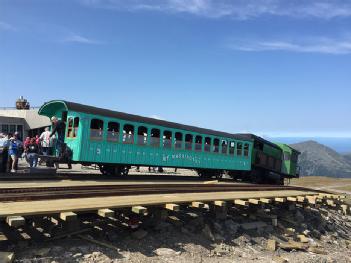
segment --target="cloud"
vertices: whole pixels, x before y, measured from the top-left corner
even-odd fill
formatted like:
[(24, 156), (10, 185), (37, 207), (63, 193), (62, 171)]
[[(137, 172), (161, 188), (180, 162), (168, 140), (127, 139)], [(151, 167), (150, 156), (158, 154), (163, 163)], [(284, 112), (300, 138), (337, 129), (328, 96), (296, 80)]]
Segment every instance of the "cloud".
[(86, 44), (95, 45), (102, 44), (103, 42), (87, 38), (82, 36), (78, 34), (73, 33), (64, 38), (63, 39), (62, 41), (68, 43), (75, 43)]
[(336, 55), (343, 54), (351, 54), (351, 38), (344, 38), (336, 39), (315, 37), (317, 38), (298, 38), (300, 39), (295, 41), (274, 39), (272, 40), (248, 39), (231, 39), (224, 45), (228, 48), (234, 50), (250, 52), (278, 51), (294, 52), (301, 53), (313, 53), (332, 54)]
[(78, 0), (88, 6), (100, 8), (135, 11), (145, 10), (148, 11), (156, 11), (170, 13), (185, 13), (200, 16), (213, 18), (228, 17), (235, 19), (243, 20), (257, 17), (265, 15), (284, 16), (305, 18), (307, 17), (327, 19), (338, 17), (351, 17), (351, 0), (313, 0), (309, 1), (293, 0), (285, 1), (287, 0), (131, 0), (127, 1), (123, 0)]
[(12, 31), (16, 31), (17, 29), (16, 27), (10, 24), (0, 21), (0, 30)]

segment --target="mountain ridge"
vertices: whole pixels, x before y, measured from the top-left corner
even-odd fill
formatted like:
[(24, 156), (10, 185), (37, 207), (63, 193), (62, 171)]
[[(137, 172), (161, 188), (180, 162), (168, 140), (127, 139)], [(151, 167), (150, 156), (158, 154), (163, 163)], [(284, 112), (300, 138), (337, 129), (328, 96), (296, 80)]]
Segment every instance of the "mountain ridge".
[(317, 176), (340, 177), (351, 177), (351, 154), (344, 155), (340, 154), (334, 150), (324, 145), (312, 140), (308, 140), (300, 143), (291, 144), (290, 146), (297, 150), (301, 152), (299, 157), (300, 175), (303, 176), (310, 176), (314, 175)]

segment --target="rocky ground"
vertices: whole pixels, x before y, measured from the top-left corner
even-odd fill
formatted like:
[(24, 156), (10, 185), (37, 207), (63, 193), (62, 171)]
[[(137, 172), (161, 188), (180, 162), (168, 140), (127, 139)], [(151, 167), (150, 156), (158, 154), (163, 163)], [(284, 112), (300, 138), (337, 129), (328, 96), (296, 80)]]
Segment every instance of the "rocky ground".
[(165, 211), (155, 210), (148, 215), (137, 218), (133, 218), (121, 211), (114, 219), (103, 219), (91, 214), (87, 214), (80, 218), (81, 229), (87, 230), (74, 235), (64, 236), (54, 241), (31, 242), (20, 245), (9, 245), (5, 250), (14, 252), (15, 258), (14, 262), (46, 262), (50, 263), (91, 262), (264, 262), (351, 262), (351, 215), (344, 215), (336, 209), (300, 207), (282, 205), (284, 206), (269, 206), (264, 208), (231, 208), (226, 218), (220, 213), (216, 216), (210, 211), (206, 209), (192, 209), (183, 207), (180, 212), (165, 213)]

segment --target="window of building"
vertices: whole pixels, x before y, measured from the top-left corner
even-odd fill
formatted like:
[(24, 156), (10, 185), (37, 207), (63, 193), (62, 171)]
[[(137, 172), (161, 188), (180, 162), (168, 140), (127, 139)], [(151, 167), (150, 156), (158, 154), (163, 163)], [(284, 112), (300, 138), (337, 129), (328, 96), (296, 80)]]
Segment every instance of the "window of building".
[(228, 141), (226, 140), (222, 140), (221, 144), (222, 146), (222, 154), (227, 154), (228, 152)]
[(193, 137), (194, 136), (190, 134), (186, 134), (185, 139), (185, 149), (188, 150), (192, 150)]
[(249, 144), (244, 144), (244, 156), (247, 157), (249, 156)]
[(120, 124), (116, 122), (109, 122), (108, 124), (107, 137), (107, 141), (113, 142), (117, 142), (119, 141), (119, 137), (120, 131), (119, 133), (120, 128)]
[(93, 119), (91, 120), (90, 131), (90, 139), (95, 140), (102, 140), (103, 136), (103, 121), (99, 119)]
[(233, 141), (231, 141), (229, 145), (229, 154), (234, 155), (235, 151), (235, 142)]
[(9, 125), (5, 124), (2, 124), (1, 132), (7, 135), (9, 131)]
[(195, 151), (202, 151), (202, 136), (199, 136), (199, 135), (195, 137)]
[(237, 144), (237, 155), (240, 156), (242, 155), (242, 144), (243, 143), (239, 142)]
[(180, 132), (176, 132), (175, 135), (175, 148), (177, 149), (181, 149), (182, 147), (183, 138), (183, 134)]
[(16, 125), (11, 125), (13, 124), (9, 125), (9, 133), (14, 134), (16, 131)]
[(130, 124), (125, 124), (123, 127), (123, 143), (128, 144), (133, 144), (134, 142), (134, 126)]
[(166, 148), (171, 148), (172, 146), (172, 133), (171, 131), (167, 131), (167, 130), (163, 132), (163, 147)]
[(215, 153), (219, 153), (219, 141), (220, 143), (219, 139), (215, 138), (213, 142), (213, 152)]
[(147, 144), (148, 134), (148, 129), (144, 126), (139, 126), (138, 129), (138, 145), (145, 145)]
[(205, 137), (204, 151), (206, 152), (210, 152), (211, 150), (211, 138), (209, 137)]
[(71, 138), (73, 138), (73, 119), (74, 118), (70, 117), (68, 119), (68, 125), (66, 137)]
[(150, 145), (154, 147), (159, 147), (160, 145), (160, 130), (155, 128), (154, 127), (151, 131)]

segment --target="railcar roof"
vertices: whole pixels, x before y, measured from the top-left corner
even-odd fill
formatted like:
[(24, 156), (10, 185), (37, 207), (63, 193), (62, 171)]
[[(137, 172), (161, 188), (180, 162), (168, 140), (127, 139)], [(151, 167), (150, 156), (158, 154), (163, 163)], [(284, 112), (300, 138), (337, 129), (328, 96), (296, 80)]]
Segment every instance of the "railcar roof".
[(254, 134), (246, 133), (248, 134), (237, 134), (244, 137), (245, 138), (250, 139), (255, 141), (256, 140), (268, 145), (272, 146), (272, 147), (280, 149), (280, 147), (278, 145), (267, 140)]
[(101, 116), (120, 119), (127, 120), (125, 121), (139, 122), (171, 128), (205, 134), (221, 137), (225, 137), (239, 140), (252, 141), (252, 139), (240, 134), (234, 134), (193, 126), (176, 123), (158, 119), (131, 114), (90, 106), (68, 101), (60, 100), (54, 100), (45, 103), (39, 110), (39, 114), (48, 116), (49, 117), (45, 110), (45, 107), (49, 107), (50, 104), (59, 103), (63, 103), (67, 111), (68, 110), (90, 114), (100, 115)]

